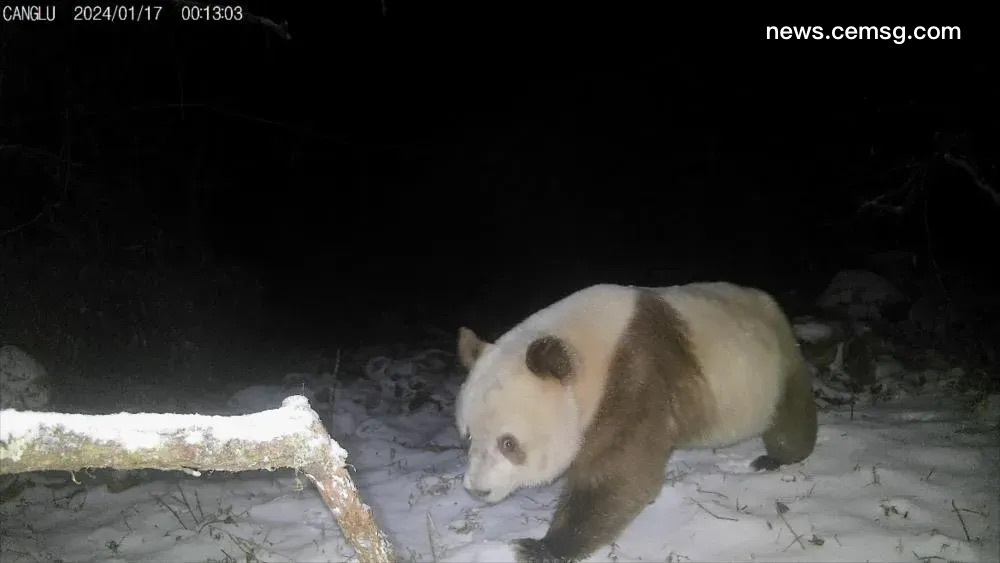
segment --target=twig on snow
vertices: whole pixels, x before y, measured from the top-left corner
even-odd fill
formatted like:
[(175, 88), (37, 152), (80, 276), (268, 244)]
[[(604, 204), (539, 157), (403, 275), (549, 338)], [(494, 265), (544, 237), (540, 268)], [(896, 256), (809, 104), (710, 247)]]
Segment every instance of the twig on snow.
[(960, 522), (966, 537), (967, 541), (971, 541), (971, 537), (970, 535), (963, 517), (962, 516), (960, 511), (957, 507), (954, 500), (951, 501), (952, 508), (954, 512), (958, 518)]
[(778, 515), (792, 534), (794, 539), (785, 549), (786, 551), (792, 544), (797, 542), (803, 550), (806, 550), (806, 546), (801, 539), (801, 535), (797, 534), (783, 514), (788, 511), (788, 507), (784, 503), (778, 502), (776, 504), (776, 511)]
[(697, 500), (689, 496), (690, 497), (686, 497), (693, 502), (699, 507), (707, 513), (713, 517), (720, 520), (738, 521), (738, 519), (730, 517), (720, 516), (715, 514), (709, 510)]
[(702, 489), (699, 484), (696, 490), (700, 493), (712, 494), (718, 496), (727, 500), (730, 498), (724, 494), (714, 491)]
[(437, 563), (438, 559), (436, 545), (434, 539), (434, 532), (436, 527), (430, 512), (429, 510), (426, 514), (427, 530), (429, 545), (433, 562)]

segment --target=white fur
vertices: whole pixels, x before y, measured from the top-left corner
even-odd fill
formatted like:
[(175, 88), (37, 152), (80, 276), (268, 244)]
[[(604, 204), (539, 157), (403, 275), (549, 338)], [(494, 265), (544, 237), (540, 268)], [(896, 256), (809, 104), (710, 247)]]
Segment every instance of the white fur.
[[(470, 440), (469, 465), (462, 484), (469, 490), (488, 490), (486, 502), (498, 502), (519, 488), (550, 483), (566, 470), (580, 449), (580, 441), (601, 400), (615, 348), (635, 309), (638, 288), (606, 284), (587, 287), (533, 314), (485, 349), (470, 371), (456, 402), (458, 432)], [(794, 335), (773, 298), (760, 291), (722, 282), (655, 288), (688, 325), (690, 340), (719, 410), (710, 418), (719, 422), (680, 447), (721, 447), (761, 433), (768, 427), (783, 384), (779, 374), (788, 373), (788, 364), (800, 361)], [(524, 353), (535, 337), (556, 335), (571, 347), (575, 376), (569, 388), (553, 380), (544, 380), (527, 371)], [(512, 463), (498, 451), (498, 437), (508, 433), (516, 437), (527, 454), (527, 462), (520, 466)]]
[(769, 427), (784, 386), (782, 376), (795, 372), (801, 359), (791, 327), (775, 300), (765, 292), (724, 282), (707, 282), (657, 289), (657, 293), (676, 310), (689, 327), (689, 338), (716, 405), (716, 424), (680, 447), (724, 447), (760, 434)]

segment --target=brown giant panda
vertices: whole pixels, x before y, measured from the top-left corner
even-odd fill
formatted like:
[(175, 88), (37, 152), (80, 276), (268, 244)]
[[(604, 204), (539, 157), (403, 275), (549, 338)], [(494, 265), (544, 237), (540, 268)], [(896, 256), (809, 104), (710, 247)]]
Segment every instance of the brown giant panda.
[(566, 482), (547, 533), (542, 539), (524, 538), (513, 543), (517, 561), (569, 561), (587, 558), (598, 548), (611, 543), (662, 490), (668, 459), (675, 449), (724, 447), (760, 435), (767, 451), (750, 464), (758, 471), (803, 461), (813, 451), (817, 436), (817, 417), (811, 386), (811, 372), (800, 353), (790, 322), (773, 297), (760, 290), (719, 281), (655, 288), (602, 284), (584, 288), (535, 313), (490, 344), (465, 327), (459, 329), (458, 357), (468, 371), (456, 404), (456, 427), (469, 446), (464, 488), (487, 503), (499, 502), (521, 487), (548, 484), (565, 474)]

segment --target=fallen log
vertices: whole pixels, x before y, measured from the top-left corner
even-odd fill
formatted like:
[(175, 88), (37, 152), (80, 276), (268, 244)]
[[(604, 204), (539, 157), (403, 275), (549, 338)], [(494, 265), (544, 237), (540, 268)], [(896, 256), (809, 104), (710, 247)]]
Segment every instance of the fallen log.
[(316, 488), (361, 561), (376, 563), (396, 561), (392, 545), (375, 521), (370, 507), (363, 503), (346, 468), (347, 452), (328, 434), (316, 412), (312, 410), (306, 397), (297, 395), (285, 398), (280, 408), (237, 416), (217, 416), (189, 414), (131, 413), (92, 415), (26, 411), (7, 409), (0, 411), (0, 474), (51, 470), (76, 471), (92, 468), (179, 470), (198, 476), (203, 471), (229, 471), (295, 469), (305, 474)]

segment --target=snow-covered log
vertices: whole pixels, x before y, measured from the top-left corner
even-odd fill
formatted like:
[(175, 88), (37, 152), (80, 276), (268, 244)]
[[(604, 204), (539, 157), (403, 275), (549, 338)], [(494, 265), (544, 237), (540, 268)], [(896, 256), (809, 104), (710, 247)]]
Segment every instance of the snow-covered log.
[(331, 438), (303, 395), (285, 398), (280, 408), (238, 416), (215, 416), (182, 414), (130, 413), (91, 415), (25, 411), (7, 409), (0, 411), (0, 474), (50, 470), (74, 471), (91, 468), (180, 470), (195, 474), (201, 471), (235, 471), (292, 468), (300, 470), (316, 485), (321, 496), (336, 518), (340, 527), (362, 561), (383, 562), (396, 560), (391, 544), (374, 520), (371, 509), (361, 501), (356, 488), (346, 469), (347, 452)]

